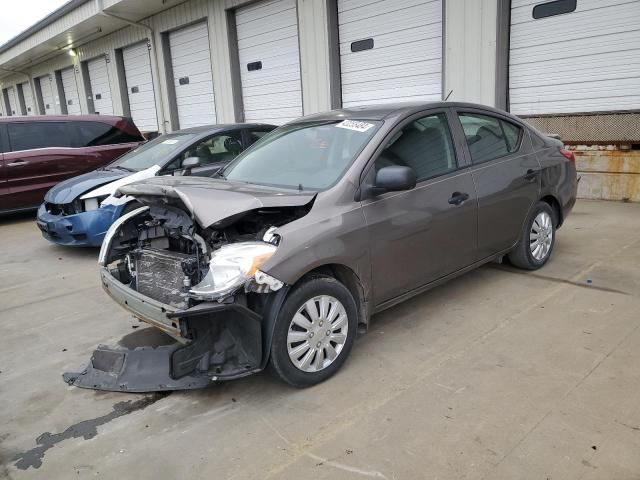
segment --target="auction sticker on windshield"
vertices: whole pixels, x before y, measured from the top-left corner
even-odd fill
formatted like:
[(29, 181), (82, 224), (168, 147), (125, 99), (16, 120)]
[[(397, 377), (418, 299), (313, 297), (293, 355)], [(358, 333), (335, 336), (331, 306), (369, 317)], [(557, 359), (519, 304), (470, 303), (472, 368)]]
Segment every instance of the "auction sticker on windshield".
[(165, 140), (161, 143), (164, 144), (173, 145), (178, 143), (179, 141), (175, 139), (169, 139)]
[(335, 126), (341, 128), (352, 130), (360, 132), (365, 132), (375, 125), (370, 123), (360, 121), (350, 120), (345, 120)]

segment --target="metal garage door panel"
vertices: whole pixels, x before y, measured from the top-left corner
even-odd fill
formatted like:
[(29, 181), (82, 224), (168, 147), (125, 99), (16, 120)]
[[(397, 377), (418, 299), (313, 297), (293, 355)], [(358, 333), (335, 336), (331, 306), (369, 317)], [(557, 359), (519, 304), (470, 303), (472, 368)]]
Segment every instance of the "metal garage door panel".
[(72, 67), (61, 71), (62, 84), (66, 102), (67, 112), (70, 115), (80, 115), (81, 113), (79, 94), (76, 79), (74, 67)]
[[(342, 94), (343, 106), (422, 100), (440, 100), (442, 95), (442, 0), (339, 0), (338, 5)], [(351, 44), (355, 41), (373, 39), (373, 49), (351, 52)]]
[(208, 30), (207, 23), (200, 23), (170, 33), (169, 37), (178, 117), (180, 128), (185, 128), (216, 123), (215, 104)]
[[(239, 9), (236, 13), (236, 25), (245, 121), (281, 124), (303, 115), (296, 1), (292, 0), (271, 0)], [(260, 68), (249, 71), (249, 65), (258, 66), (256, 62), (261, 62)]]
[(532, 15), (533, 7), (537, 4), (527, 0), (514, 0), (512, 4), (510, 49), (509, 90), (510, 109), (513, 113), (522, 115), (627, 110), (640, 108), (640, 25), (637, 20), (640, 16), (640, 1), (630, 2), (623, 0), (582, 0), (578, 2), (575, 12), (536, 20)]
[(53, 115), (56, 113), (55, 104), (55, 99), (54, 94), (53, 83), (48, 75), (39, 78), (40, 84), (41, 93), (43, 102), (44, 110), (44, 115)]
[(15, 87), (10, 87), (7, 89), (7, 93), (9, 101), (9, 107), (11, 111), (11, 115), (22, 115), (20, 110), (18, 101), (17, 94)]
[(94, 107), (95, 114), (113, 115), (113, 107), (106, 60), (103, 56), (89, 61), (87, 66), (93, 99)]
[(25, 103), (26, 113), (29, 116), (33, 116), (38, 114), (35, 104), (31, 87), (29, 82), (24, 82), (22, 85), (22, 89)]
[(123, 58), (130, 110), (134, 122), (142, 132), (158, 131), (158, 124), (152, 75), (149, 49), (147, 43), (143, 42), (123, 49)]

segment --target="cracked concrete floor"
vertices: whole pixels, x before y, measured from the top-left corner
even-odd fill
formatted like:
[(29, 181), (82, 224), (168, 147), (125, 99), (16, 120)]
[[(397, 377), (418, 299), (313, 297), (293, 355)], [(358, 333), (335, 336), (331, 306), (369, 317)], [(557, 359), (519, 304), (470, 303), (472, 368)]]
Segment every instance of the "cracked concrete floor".
[(98, 343), (114, 342), (137, 324), (100, 290), (94, 250), (68, 250), (45, 243), (29, 215), (0, 220), (0, 475), (13, 479), (104, 478), (169, 479), (182, 478), (249, 479), (329, 478), (432, 479), (640, 479), (640, 205), (581, 201), (559, 233), (553, 259), (541, 272), (525, 273), (491, 264), (374, 317), (370, 334), (358, 340), (346, 367), (331, 381), (308, 390), (292, 390), (264, 374), (202, 390), (151, 396), (96, 392), (68, 387), (60, 379), (61, 372), (81, 366)]

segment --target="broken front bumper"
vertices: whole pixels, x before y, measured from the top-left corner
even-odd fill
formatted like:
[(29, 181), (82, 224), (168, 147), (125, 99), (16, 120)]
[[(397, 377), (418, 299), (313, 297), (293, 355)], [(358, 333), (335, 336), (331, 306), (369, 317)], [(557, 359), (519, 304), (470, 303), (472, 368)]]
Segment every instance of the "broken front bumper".
[(101, 274), (104, 290), (117, 302), (141, 320), (154, 326), (173, 337), (174, 341), (170, 344), (150, 345), (143, 342), (116, 347), (100, 346), (94, 352), (89, 363), (82, 371), (64, 373), (63, 378), (67, 383), (80, 387), (102, 390), (140, 392), (202, 388), (215, 381), (230, 380), (254, 373), (264, 368), (262, 317), (240, 303), (203, 303), (189, 309), (182, 310), (140, 294), (117, 280), (106, 268), (101, 268)]

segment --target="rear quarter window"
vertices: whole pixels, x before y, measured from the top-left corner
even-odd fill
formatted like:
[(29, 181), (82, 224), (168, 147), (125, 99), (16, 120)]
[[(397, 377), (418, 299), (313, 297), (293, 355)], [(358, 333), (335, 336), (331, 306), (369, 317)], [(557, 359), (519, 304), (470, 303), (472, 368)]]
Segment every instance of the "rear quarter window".
[(129, 134), (113, 126), (104, 123), (96, 122), (76, 122), (78, 130), (80, 146), (84, 147), (88, 147), (138, 142), (142, 140), (140, 137)]
[(42, 148), (67, 147), (71, 147), (72, 145), (70, 130), (70, 124), (66, 122), (25, 122), (8, 124), (7, 129), (11, 151), (18, 151)]

